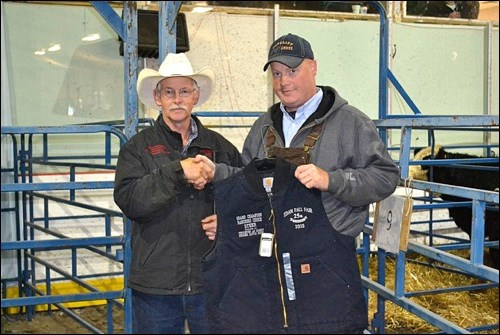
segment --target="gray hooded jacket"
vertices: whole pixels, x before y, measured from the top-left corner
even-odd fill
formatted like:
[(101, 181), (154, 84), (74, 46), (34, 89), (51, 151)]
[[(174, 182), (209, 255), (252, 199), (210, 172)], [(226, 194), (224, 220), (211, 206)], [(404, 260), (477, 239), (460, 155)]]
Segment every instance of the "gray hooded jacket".
[[(323, 99), (318, 108), (304, 124), (292, 140), (290, 147), (302, 147), (306, 138), (312, 127), (318, 123), (324, 123), (320, 136), (311, 152), (311, 162), (329, 173), (330, 180), (328, 190), (322, 193), (322, 202), (332, 226), (342, 234), (356, 236), (361, 232), (369, 214), (368, 206), (387, 197), (393, 193), (400, 180), (400, 170), (388, 153), (385, 144), (381, 139), (374, 123), (368, 116), (349, 104), (332, 87), (319, 87), (324, 91)], [(276, 138), (275, 146), (284, 146), (282, 124), (282, 112), (279, 108), (279, 104), (275, 104), (253, 124), (244, 144), (242, 156), (245, 165), (254, 158), (266, 158), (266, 135), (269, 130), (275, 132)], [(216, 171), (216, 180), (222, 179), (233, 173), (234, 169), (218, 164)]]

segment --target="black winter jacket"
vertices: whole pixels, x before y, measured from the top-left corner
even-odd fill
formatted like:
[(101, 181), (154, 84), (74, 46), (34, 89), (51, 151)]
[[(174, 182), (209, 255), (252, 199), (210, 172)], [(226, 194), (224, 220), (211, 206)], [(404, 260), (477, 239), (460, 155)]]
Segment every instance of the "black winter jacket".
[(180, 161), (186, 157), (193, 157), (199, 152), (203, 153), (214, 152), (213, 157), (217, 163), (225, 163), (233, 166), (242, 167), (241, 157), (236, 147), (218, 133), (203, 126), (197, 118), (193, 116), (198, 128), (198, 137), (193, 140), (184, 158), (182, 154), (182, 140), (180, 134), (170, 130), (160, 115), (154, 126), (143, 130), (131, 138), (121, 149), (118, 157), (115, 180), (114, 200), (126, 217), (132, 220), (132, 257), (128, 283), (129, 287), (145, 293), (164, 295), (201, 293), (200, 259), (214, 244), (206, 236), (201, 226), (201, 220), (214, 213), (212, 185), (208, 183), (203, 190), (198, 191), (184, 181)]

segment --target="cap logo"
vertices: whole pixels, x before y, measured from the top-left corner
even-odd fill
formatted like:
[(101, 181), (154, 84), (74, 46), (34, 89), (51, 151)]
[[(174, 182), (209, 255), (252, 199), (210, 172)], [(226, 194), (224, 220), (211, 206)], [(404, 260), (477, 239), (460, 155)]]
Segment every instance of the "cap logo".
[(275, 44), (274, 49), (278, 49), (282, 51), (292, 51), (294, 47), (294, 43), (289, 41), (281, 41)]

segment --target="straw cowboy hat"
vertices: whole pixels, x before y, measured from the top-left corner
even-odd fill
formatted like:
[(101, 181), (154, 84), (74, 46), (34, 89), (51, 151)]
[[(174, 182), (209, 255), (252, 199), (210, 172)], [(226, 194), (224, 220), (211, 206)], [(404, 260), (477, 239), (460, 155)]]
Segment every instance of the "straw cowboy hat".
[(195, 72), (190, 62), (185, 53), (169, 53), (161, 65), (158, 72), (152, 69), (144, 69), (139, 73), (137, 85), (137, 90), (140, 100), (148, 107), (154, 109), (161, 108), (156, 104), (153, 91), (156, 89), (158, 83), (165, 78), (176, 77), (188, 77), (195, 80), (200, 89), (200, 97), (196, 106), (200, 106), (208, 100), (212, 92), (214, 73), (209, 67), (205, 67)]

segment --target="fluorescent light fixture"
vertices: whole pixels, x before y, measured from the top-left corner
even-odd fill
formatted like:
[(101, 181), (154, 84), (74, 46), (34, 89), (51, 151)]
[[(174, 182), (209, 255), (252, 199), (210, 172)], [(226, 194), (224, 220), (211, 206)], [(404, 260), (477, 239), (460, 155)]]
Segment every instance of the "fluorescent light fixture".
[(207, 1), (192, 1), (191, 4), (193, 5), (192, 12), (195, 13), (205, 13), (213, 10), (213, 7), (208, 6), (208, 5)]
[(94, 34), (89, 34), (83, 37), (81, 40), (87, 42), (99, 40), (101, 37), (99, 33), (92, 33)]
[(211, 7), (194, 7), (192, 10), (193, 13), (205, 13), (213, 10), (213, 8)]
[(50, 47), (46, 50), (52, 52), (59, 51), (61, 48), (60, 44), (54, 44), (50, 46)]

